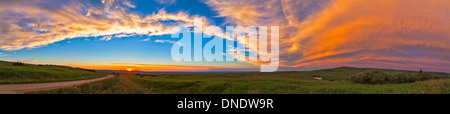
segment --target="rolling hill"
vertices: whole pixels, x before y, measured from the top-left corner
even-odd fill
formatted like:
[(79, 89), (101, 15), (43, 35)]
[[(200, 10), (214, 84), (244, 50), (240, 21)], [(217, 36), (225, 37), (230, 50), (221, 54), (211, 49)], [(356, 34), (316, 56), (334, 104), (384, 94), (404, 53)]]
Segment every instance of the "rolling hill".
[(15, 83), (28, 83), (47, 82), (62, 81), (77, 80), (94, 78), (99, 77), (104, 75), (100, 73), (96, 73), (95, 71), (91, 70), (76, 68), (69, 67), (65, 66), (49, 65), (37, 65), (21, 63), (9, 62), (4, 61), (0, 61), (0, 84)]

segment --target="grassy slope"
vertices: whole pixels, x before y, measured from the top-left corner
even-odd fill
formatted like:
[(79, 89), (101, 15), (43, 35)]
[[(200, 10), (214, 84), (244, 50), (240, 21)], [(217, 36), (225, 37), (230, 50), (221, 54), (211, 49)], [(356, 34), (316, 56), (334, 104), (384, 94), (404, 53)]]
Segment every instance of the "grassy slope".
[[(67, 88), (55, 90), (40, 92), (39, 93), (101, 93), (114, 93), (118, 94), (139, 93), (148, 93), (171, 94), (176, 93), (185, 94), (189, 93), (212, 94), (394, 94), (398, 93), (403, 94), (429, 94), (433, 93), (442, 94), (446, 94), (450, 93), (450, 79), (429, 80), (420, 82), (397, 84), (385, 84), (381, 85), (363, 84), (355, 83), (345, 80), (353, 75), (366, 70), (374, 70), (372, 69), (342, 67), (338, 68), (313, 71), (289, 72), (261, 73), (205, 73), (195, 74), (191, 73), (179, 74), (158, 74), (158, 77), (142, 77), (133, 76), (129, 74), (122, 77), (84, 85), (72, 88)], [(388, 70), (382, 69), (382, 71), (390, 73), (405, 72), (397, 70)], [(316, 80), (311, 77), (318, 76), (325, 78), (323, 80)], [(442, 75), (449, 75), (444, 73), (436, 73)], [(328, 81), (332, 79), (337, 81)]]
[(36, 65), (26, 64), (23, 66), (18, 66), (12, 65), (13, 63), (12, 62), (8, 62), (0, 61), (0, 84), (13, 83), (25, 83), (46, 82), (61, 81), (76, 80), (93, 78), (102, 76), (102, 74), (97, 73), (85, 70), (66, 67), (54, 66), (40, 66)]

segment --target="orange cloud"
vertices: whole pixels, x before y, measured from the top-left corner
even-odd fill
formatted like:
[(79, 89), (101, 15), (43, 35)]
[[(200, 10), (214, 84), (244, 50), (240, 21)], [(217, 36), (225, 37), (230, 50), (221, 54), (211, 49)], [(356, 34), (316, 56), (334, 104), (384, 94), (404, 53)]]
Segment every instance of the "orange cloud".
[[(391, 51), (401, 50), (406, 51), (415, 51), (413, 50), (397, 49), (401, 46), (423, 46), (436, 47), (444, 49), (450, 49), (447, 44), (450, 43), (449, 33), (450, 27), (449, 16), (445, 15), (450, 11), (450, 2), (445, 0), (425, 1), (405, 1), (399, 0), (395, 1), (387, 0), (348, 0), (344, 1), (336, 1), (313, 18), (307, 21), (308, 25), (298, 32), (296, 37), (292, 38), (292, 48), (289, 49), (290, 52), (300, 52), (304, 56), (295, 63), (303, 63), (310, 60), (342, 54), (350, 53), (362, 50), (373, 50), (392, 49)], [(366, 57), (386, 56), (375, 53), (370, 55), (366, 55)], [(430, 56), (449, 56), (446, 52)], [(408, 60), (415, 57), (405, 57), (403, 56), (398, 59)], [(394, 54), (390, 56), (400, 57)], [(441, 61), (448, 61), (448, 59), (444, 59)], [(424, 51), (423, 54), (430, 54)], [(426, 60), (417, 60), (424, 62)]]
[[(322, 0), (318, 1), (298, 0), (262, 1), (251, 1), (249, 4), (237, 2), (233, 3), (212, 4), (216, 2), (206, 2), (216, 10), (222, 16), (226, 16), (229, 21), (233, 21), (235, 24), (248, 23), (256, 25), (280, 25), (280, 39), (281, 65), (287, 67), (307, 67), (311, 66), (319, 68), (330, 66), (353, 66), (370, 67), (379, 66), (403, 68), (408, 68), (422, 66), (432, 69), (450, 69), (450, 31), (450, 6), (450, 1), (446, 0), (336, 0)], [(227, 4), (238, 4), (251, 9), (240, 9)], [(247, 18), (242, 18), (238, 15), (248, 15)], [(233, 8), (240, 11), (235, 11), (227, 10)]]
[(205, 3), (212, 7), (219, 13), (218, 17), (226, 17), (228, 23), (232, 23), (237, 24), (243, 26), (253, 25), (257, 25), (262, 23), (275, 22), (281, 22), (285, 20), (279, 19), (284, 17), (276, 18), (276, 15), (281, 16), (284, 14), (280, 14), (282, 11), (279, 0), (267, 0), (263, 2), (256, 0), (237, 1), (221, 0), (209, 0), (205, 2)]

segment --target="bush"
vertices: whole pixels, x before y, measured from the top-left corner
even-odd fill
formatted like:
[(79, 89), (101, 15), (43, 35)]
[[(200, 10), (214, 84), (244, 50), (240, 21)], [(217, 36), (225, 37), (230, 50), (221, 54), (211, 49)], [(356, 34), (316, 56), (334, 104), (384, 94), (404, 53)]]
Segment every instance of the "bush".
[(417, 75), (409, 74), (411, 73), (400, 72), (402, 73), (397, 73), (390, 78), (389, 82), (396, 83), (402, 83), (411, 82), (420, 81), (420, 79)]
[(12, 64), (15, 66), (23, 66), (25, 65), (21, 62), (16, 62)]
[(375, 84), (379, 84), (384, 83), (389, 79), (389, 75), (384, 74), (380, 73), (375, 73), (377, 74), (374, 74), (370, 82), (370, 83)]
[(421, 79), (419, 75), (417, 74), (410, 73), (409, 76), (409, 82), (421, 81)]
[(348, 79), (349, 80), (358, 83), (378, 84), (381, 84), (389, 82), (390, 83), (408, 83), (412, 82), (421, 81), (432, 79), (439, 79), (448, 78), (448, 76), (444, 75), (438, 75), (440, 74), (421, 72), (423, 73), (413, 73), (403, 72), (397, 73), (391, 76), (390, 75), (380, 71), (366, 71), (359, 74), (355, 75)]
[(422, 80), (437, 79), (444, 78), (444, 77), (437, 75), (429, 73), (423, 73), (421, 74), (420, 75), (421, 80)]
[(391, 76), (388, 74), (380, 71), (374, 70), (376, 71), (366, 71), (359, 74), (355, 75), (348, 80), (350, 80), (357, 83), (361, 83), (376, 84), (381, 84), (387, 82)]

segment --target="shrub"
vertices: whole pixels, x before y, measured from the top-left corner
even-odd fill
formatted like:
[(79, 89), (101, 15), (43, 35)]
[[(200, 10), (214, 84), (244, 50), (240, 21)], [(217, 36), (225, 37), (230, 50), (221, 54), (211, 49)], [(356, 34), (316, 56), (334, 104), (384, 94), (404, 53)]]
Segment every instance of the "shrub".
[(370, 83), (374, 84), (378, 84), (385, 83), (388, 79), (389, 76), (385, 74), (379, 73), (377, 73), (373, 75), (371, 81), (370, 79)]
[(409, 82), (421, 81), (421, 79), (419, 75), (417, 74), (410, 73), (409, 76)]
[(421, 80), (438, 79), (443, 78), (443, 77), (433, 74), (429, 73), (423, 73), (421, 74), (420, 75)]
[(25, 65), (21, 62), (16, 62), (12, 64), (15, 66), (23, 66)]
[(392, 76), (389, 80), (389, 82), (396, 83), (400, 83), (413, 82), (418, 81), (418, 77), (416, 76), (414, 76), (411, 74), (403, 72), (399, 73), (397, 73)]
[(366, 71), (356, 75), (352, 76), (349, 80), (350, 80), (357, 83), (361, 83), (376, 84), (381, 84), (387, 82), (389, 79), (390, 75), (386, 73), (380, 71), (374, 70), (376, 71)]
[(449, 78), (448, 74), (440, 74), (423, 72), (413, 73), (403, 72), (397, 73), (393, 75), (392, 76), (383, 72), (379, 71), (365, 71), (358, 74), (351, 77), (352, 78), (347, 79), (348, 81), (352, 81), (356, 83), (360, 83), (377, 84), (382, 84), (387, 82), (392, 83), (408, 83), (412, 82), (421, 81), (432, 79), (438, 79)]

